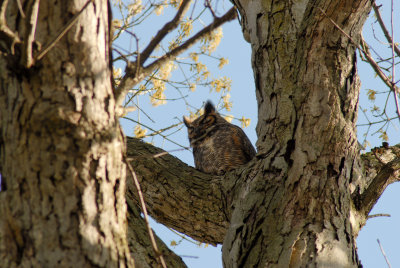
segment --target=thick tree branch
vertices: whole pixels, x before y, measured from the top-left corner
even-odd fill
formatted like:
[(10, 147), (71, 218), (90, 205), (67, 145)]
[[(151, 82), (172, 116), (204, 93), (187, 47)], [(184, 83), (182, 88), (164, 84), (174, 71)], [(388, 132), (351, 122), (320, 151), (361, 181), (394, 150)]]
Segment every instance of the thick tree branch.
[(144, 72), (150, 73), (164, 64), (168, 61), (175, 57), (189, 48), (195, 43), (206, 35), (226, 22), (230, 21), (236, 18), (237, 13), (234, 7), (221, 17), (216, 17), (213, 22), (206, 27), (188, 40), (180, 46), (177, 47), (152, 63), (144, 69)]
[[(215, 245), (222, 242), (228, 223), (227, 219), (231, 218), (229, 210), (233, 196), (237, 196), (235, 182), (229, 178), (224, 178), (224, 183), (222, 183), (221, 177), (211, 176), (200, 172), (193, 168), (186, 165), (178, 159), (151, 145), (134, 138), (127, 137), (127, 150), (130, 162), (138, 174), (148, 208), (150, 213), (157, 221), (188, 235), (197, 240)], [(362, 156), (365, 173), (362, 179), (364, 186), (353, 194), (353, 199), (358, 211), (366, 218), (373, 207), (388, 185), (399, 180), (400, 168), (400, 145), (387, 148), (379, 148), (375, 153), (371, 152)], [(131, 178), (129, 177), (127, 199), (134, 200), (135, 206), (139, 204), (139, 200)], [(227, 181), (231, 182), (229, 186), (225, 185)]]
[[(356, 206), (363, 216), (367, 217), (370, 212), (388, 185), (392, 183), (400, 180), (400, 145), (396, 145), (396, 146), (385, 148), (384, 147), (373, 149), (373, 152), (365, 154), (362, 157), (363, 162), (366, 173), (364, 179), (367, 185), (364, 189), (361, 189), (353, 195), (353, 199)], [(368, 178), (372, 176), (369, 180)]]
[[(227, 217), (224, 213), (225, 209), (224, 205), (226, 201), (222, 193), (221, 177), (213, 176), (202, 173), (180, 161), (176, 158), (168, 154), (157, 157), (154, 156), (164, 151), (140, 140), (127, 137), (127, 149), (128, 157), (137, 174), (148, 210), (151, 216), (159, 222), (168, 226), (180, 232), (184, 233), (197, 240), (215, 245), (222, 242), (228, 225)], [(130, 176), (128, 176), (127, 189), (127, 200), (135, 200), (135, 206), (139, 206), (139, 201), (136, 189)]]
[[(120, 83), (115, 93), (117, 104), (122, 104), (123, 100), (130, 89), (152, 73), (155, 70), (160, 67), (164, 64), (177, 56), (181, 53), (188, 49), (198, 41), (209, 33), (223, 24), (236, 18), (236, 12), (235, 8), (231, 8), (228, 12), (221, 17), (215, 18), (213, 22), (206, 27), (195, 35), (182, 44), (166, 54), (147, 66), (143, 68), (139, 71), (136, 70), (137, 66), (137, 62), (128, 62), (125, 72), (125, 74)], [(139, 57), (142, 59), (142, 55)]]

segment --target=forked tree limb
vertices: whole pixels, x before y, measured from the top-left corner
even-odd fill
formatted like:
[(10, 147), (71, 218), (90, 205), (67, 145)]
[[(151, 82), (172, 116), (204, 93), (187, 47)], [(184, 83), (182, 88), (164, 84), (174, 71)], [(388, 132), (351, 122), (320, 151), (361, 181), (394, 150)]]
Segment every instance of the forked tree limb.
[(376, 148), (371, 152), (364, 154), (362, 158), (365, 171), (365, 176), (364, 181), (367, 185), (359, 192), (357, 192), (352, 196), (357, 209), (361, 214), (367, 218), (370, 212), (384, 191), (390, 184), (400, 180), (400, 145), (395, 145), (397, 146)]
[[(117, 104), (121, 105), (126, 95), (130, 89), (139, 83), (148, 76), (155, 70), (185, 51), (195, 44), (195, 43), (215, 29), (223, 24), (236, 18), (237, 15), (234, 7), (222, 16), (216, 18), (209, 25), (190, 38), (182, 44), (159, 58), (147, 66), (141, 67), (140, 65), (140, 71), (137, 71), (137, 62), (128, 62), (126, 67), (125, 74), (121, 80), (120, 84), (116, 90), (115, 96)], [(140, 55), (141, 62), (144, 56)]]
[(6, 53), (9, 53), (14, 54), (14, 48), (15, 44), (17, 44), (21, 42), (19, 35), (11, 30), (7, 25), (5, 15), (6, 9), (7, 11), (8, 0), (4, 0), (1, 4), (0, 9), (0, 41), (1, 39), (5, 43), (6, 47), (2, 47), (0, 42), (0, 51), (2, 51)]
[[(228, 221), (224, 211), (225, 198), (222, 193), (221, 182), (222, 177), (214, 176), (200, 172), (194, 168), (187, 165), (178, 159), (168, 154), (162, 154), (164, 151), (138, 139), (127, 137), (127, 154), (131, 164), (135, 170), (139, 180), (149, 213), (154, 218), (159, 222), (178, 231), (186, 234), (196, 240), (214, 245), (222, 243), (228, 225)], [(127, 180), (127, 200), (134, 198), (134, 205), (139, 207), (139, 199), (130, 175), (128, 173)]]
[(392, 183), (400, 180), (400, 158), (397, 158), (382, 167), (379, 172), (372, 181), (366, 189), (360, 196), (361, 202), (360, 210), (362, 211), (365, 216), (369, 216), (368, 215), (377, 201), (383, 193), (387, 186)]
[(137, 60), (140, 62), (140, 66), (142, 66), (144, 62), (148, 59), (150, 55), (153, 51), (160, 43), (165, 37), (166, 35), (179, 26), (180, 22), (181, 22), (184, 15), (187, 11), (190, 5), (191, 1), (192, 0), (183, 0), (175, 16), (171, 21), (167, 23), (159, 30), (157, 34), (150, 42), (140, 55), (140, 59)]
[[(226, 180), (233, 181), (226, 177), (212, 176), (198, 171), (160, 149), (135, 138), (127, 137), (127, 153), (138, 176), (150, 215), (158, 221), (199, 241), (215, 245), (223, 242), (224, 236), (229, 223), (230, 215), (228, 211), (231, 193), (235, 186), (225, 186)], [(354, 194), (353, 198), (357, 208), (366, 219), (370, 211), (389, 184), (399, 180), (400, 168), (400, 158), (396, 155), (400, 150), (400, 144), (384, 150), (380, 148), (378, 153), (386, 164), (380, 163), (372, 152), (364, 154), (361, 158), (366, 172), (360, 181), (364, 186), (362, 190)], [(135, 205), (140, 204), (133, 183), (128, 183), (133, 179), (128, 176), (127, 199), (134, 200)], [(160, 157), (153, 157), (160, 154)]]

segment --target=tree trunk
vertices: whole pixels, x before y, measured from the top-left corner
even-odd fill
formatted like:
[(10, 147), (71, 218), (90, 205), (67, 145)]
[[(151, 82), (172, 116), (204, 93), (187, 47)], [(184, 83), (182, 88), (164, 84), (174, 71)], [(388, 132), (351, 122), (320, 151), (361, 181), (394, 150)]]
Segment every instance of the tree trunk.
[[(39, 52), (35, 48), (45, 47), (82, 8), (86, 1), (70, 1), (40, 1), (39, 13), (35, 8), (39, 1), (21, 1), (25, 11), (26, 20), (21, 16), (15, 0), (8, 4), (6, 20), (8, 27), (22, 39), (0, 55), (0, 73), (1, 159), (3, 188), (0, 194), (0, 258), (2, 267), (87, 267), (91, 266), (112, 267), (133, 266), (126, 237), (126, 214), (127, 208), (125, 198), (126, 179), (123, 157), (125, 149), (124, 140), (118, 121), (110, 77), (109, 59), (108, 8), (106, 0), (89, 2), (82, 14), (69, 30), (41, 60), (34, 61)], [(31, 29), (36, 25), (36, 31)]]
[(355, 66), (355, 47), (351, 40), (334, 25), (333, 21), (355, 41), (359, 40), (360, 31), (370, 9), (370, 1), (365, 0), (349, 1), (302, 1), (298, 2), (274, 1), (238, 1), (236, 3), (241, 14), (244, 34), (252, 46), (252, 63), (254, 72), (259, 115), (257, 129), (258, 161), (255, 174), (251, 177), (244, 178), (251, 187), (242, 190), (234, 202), (232, 216), (223, 247), (223, 259), (226, 267), (303, 267), (307, 266), (328, 267), (355, 267), (359, 265), (357, 256), (355, 239), (357, 235), (352, 222), (352, 202), (349, 184), (356, 179), (355, 164), (360, 157), (356, 134), (358, 94), (360, 85)]

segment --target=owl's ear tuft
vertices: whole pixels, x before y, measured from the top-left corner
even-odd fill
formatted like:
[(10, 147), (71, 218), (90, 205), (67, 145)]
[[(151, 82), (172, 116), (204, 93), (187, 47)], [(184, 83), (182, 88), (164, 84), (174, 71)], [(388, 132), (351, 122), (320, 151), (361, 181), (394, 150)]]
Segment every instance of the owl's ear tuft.
[(205, 113), (206, 114), (214, 113), (215, 112), (215, 108), (211, 101), (209, 99), (205, 105), (205, 109), (204, 107)]
[(192, 120), (189, 120), (191, 119), (185, 116), (183, 116), (183, 121), (186, 126), (187, 127), (191, 126), (192, 122)]

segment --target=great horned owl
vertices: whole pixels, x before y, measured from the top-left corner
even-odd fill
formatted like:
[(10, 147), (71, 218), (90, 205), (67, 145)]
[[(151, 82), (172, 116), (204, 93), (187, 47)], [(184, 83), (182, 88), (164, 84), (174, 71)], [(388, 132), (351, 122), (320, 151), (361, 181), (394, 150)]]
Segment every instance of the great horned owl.
[(184, 115), (183, 120), (188, 130), (189, 141), (193, 151), (195, 166), (200, 171), (217, 175), (221, 175), (230, 170), (234, 169), (238, 166), (249, 162), (254, 156), (256, 152), (248, 138), (241, 128), (226, 121), (215, 109), (214, 105), (209, 100), (205, 106), (203, 115), (192, 121)]

